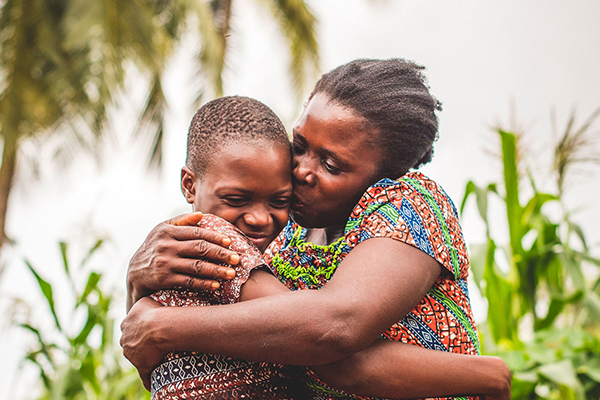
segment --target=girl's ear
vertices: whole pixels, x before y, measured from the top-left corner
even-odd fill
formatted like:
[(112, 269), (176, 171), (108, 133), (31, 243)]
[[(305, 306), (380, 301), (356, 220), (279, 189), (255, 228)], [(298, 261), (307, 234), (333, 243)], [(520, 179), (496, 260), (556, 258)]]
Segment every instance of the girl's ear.
[(181, 171), (181, 188), (184, 195), (188, 203), (193, 204), (195, 199), (197, 187), (196, 186), (196, 182), (197, 180), (193, 172), (186, 166), (184, 166)]

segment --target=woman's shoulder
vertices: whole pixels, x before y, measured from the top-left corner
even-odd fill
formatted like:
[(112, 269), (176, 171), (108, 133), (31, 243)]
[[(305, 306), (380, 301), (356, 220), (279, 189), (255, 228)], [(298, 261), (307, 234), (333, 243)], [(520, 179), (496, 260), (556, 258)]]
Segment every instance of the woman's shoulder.
[(411, 172), (396, 180), (384, 179), (371, 186), (365, 193), (353, 211), (346, 227), (346, 239), (355, 245), (367, 239), (375, 237), (389, 237), (406, 243), (418, 248), (433, 257), (453, 273), (455, 277), (465, 276), (468, 266), (468, 258), (457, 211), (451, 199), (438, 183), (419, 172)]
[(363, 195), (353, 210), (349, 222), (352, 226), (365, 217), (375, 211), (388, 214), (388, 218), (395, 219), (402, 210), (411, 211), (406, 208), (414, 209), (417, 213), (427, 208), (436, 213), (441, 213), (446, 218), (458, 220), (458, 213), (452, 200), (438, 183), (419, 172), (415, 171), (406, 174), (398, 179), (394, 180), (387, 178), (383, 179), (369, 187)]
[(451, 199), (440, 184), (418, 171), (414, 171), (406, 174), (395, 180), (387, 178), (381, 180), (368, 188), (361, 200), (367, 203), (378, 203), (385, 202), (396, 203), (404, 200), (409, 201), (419, 198), (424, 198), (442, 204), (448, 203), (449, 207), (456, 211), (456, 209)]

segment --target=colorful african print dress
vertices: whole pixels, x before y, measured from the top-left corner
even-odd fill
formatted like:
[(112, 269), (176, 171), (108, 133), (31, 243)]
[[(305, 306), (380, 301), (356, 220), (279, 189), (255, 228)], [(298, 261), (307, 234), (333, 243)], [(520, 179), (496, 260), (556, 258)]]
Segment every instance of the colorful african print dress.
[[(380, 338), (404, 342), (435, 350), (475, 355), (479, 353), (479, 342), (471, 309), (466, 279), (468, 275), (469, 260), (456, 209), (451, 200), (439, 185), (419, 172), (411, 172), (397, 180), (383, 179), (368, 189), (353, 210), (345, 229), (345, 236), (329, 246), (319, 246), (303, 240), (307, 231), (291, 221), (266, 253), (273, 273), (292, 290), (318, 289), (327, 283), (344, 257), (362, 241), (376, 237), (389, 237), (411, 245), (427, 253), (441, 264), (444, 270), (433, 286), (417, 306), (406, 316), (383, 333)], [(306, 368), (306, 380), (314, 399), (367, 398), (347, 394), (322, 382), (316, 374)]]
[[(171, 352), (163, 359), (162, 363), (153, 370), (151, 377), (151, 391), (153, 400), (203, 399), (218, 400), (257, 399), (265, 400), (292, 399), (294, 391), (290, 386), (293, 373), (291, 367), (243, 360), (225, 356), (192, 352)], [(236, 275), (231, 281), (222, 281), (220, 289), (213, 292), (198, 292), (187, 290), (162, 290), (150, 296), (164, 306), (204, 306), (239, 302), (241, 286), (248, 280), (251, 270), (266, 264), (260, 252), (237, 228), (220, 218), (206, 213), (201, 222), (201, 227), (215, 230), (228, 236), (232, 241), (230, 248), (240, 254), (240, 262), (236, 267)]]

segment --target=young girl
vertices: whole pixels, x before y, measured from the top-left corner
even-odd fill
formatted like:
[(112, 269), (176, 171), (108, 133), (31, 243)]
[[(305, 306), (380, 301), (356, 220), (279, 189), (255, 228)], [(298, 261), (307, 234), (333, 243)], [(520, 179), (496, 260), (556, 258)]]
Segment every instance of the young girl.
[[(287, 223), (290, 202), (292, 194), (290, 144), (284, 128), (277, 116), (265, 105), (255, 100), (242, 97), (225, 97), (206, 103), (194, 116), (188, 133), (187, 160), (181, 174), (181, 187), (187, 201), (193, 205), (193, 210), (206, 213), (198, 226), (224, 234), (231, 239), (230, 248), (240, 255), (234, 279), (223, 281), (218, 290), (211, 292), (199, 292), (181, 289), (163, 290), (150, 296), (165, 306), (202, 306), (234, 303), (270, 293), (288, 290), (273, 277), (265, 280), (266, 271), (254, 271), (251, 283), (246, 284), (252, 270), (267, 266), (261, 254)], [(153, 399), (205, 398), (210, 399), (290, 399), (294, 373), (292, 367), (241, 360), (223, 356), (190, 352), (171, 352), (153, 372), (151, 390)]]

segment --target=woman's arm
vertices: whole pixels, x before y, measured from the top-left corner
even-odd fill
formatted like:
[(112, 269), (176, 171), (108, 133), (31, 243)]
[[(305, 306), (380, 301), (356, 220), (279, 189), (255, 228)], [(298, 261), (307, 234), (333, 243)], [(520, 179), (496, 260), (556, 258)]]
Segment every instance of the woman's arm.
[[(489, 397), (500, 400), (508, 399), (510, 394), (510, 373), (502, 360), (492, 357), (484, 357), (468, 356), (424, 349), (419, 347), (391, 341), (378, 340), (368, 348), (337, 362), (325, 365), (312, 367), (322, 380), (332, 386), (350, 393), (384, 397), (405, 398), (479, 393), (494, 397)], [(252, 270), (249, 280), (242, 287), (241, 298), (245, 301), (266, 296), (289, 292), (287, 288), (267, 270)], [(164, 354), (160, 354), (150, 364), (160, 361)], [(431, 385), (432, 376), (435, 378), (436, 385)], [(154, 305), (149, 303), (147, 307), (151, 310)], [(139, 374), (144, 375), (141, 369)]]
[[(486, 399), (503, 400), (510, 400), (510, 390), (511, 374), (507, 366), (500, 358), (485, 356), (474, 356), (426, 349), (418, 346), (389, 340), (377, 340), (367, 348), (337, 362), (311, 367), (322, 381), (335, 388), (354, 394), (390, 398), (417, 398), (481, 394), (486, 395)], [(264, 269), (252, 270), (249, 280), (242, 287), (242, 301), (290, 291), (274, 276)]]
[(176, 287), (184, 287), (196, 290), (216, 290), (220, 285), (215, 279), (232, 279), (235, 275), (235, 270), (217, 264), (222, 262), (234, 265), (239, 262), (239, 255), (223, 247), (230, 244), (230, 239), (215, 231), (201, 228), (195, 225), (202, 219), (202, 213), (191, 213), (179, 216), (157, 225), (149, 234), (144, 242), (136, 252), (130, 262), (127, 273), (127, 312), (141, 298), (161, 289), (168, 289)]
[(230, 355), (238, 358), (301, 365), (318, 365), (337, 361), (367, 347), (384, 331), (414, 308), (433, 284), (441, 271), (439, 264), (425, 253), (407, 244), (388, 238), (374, 238), (361, 243), (349, 253), (326, 286), (320, 290), (290, 292), (225, 306), (192, 308), (158, 308), (145, 301), (134, 307), (122, 324), (123, 334), (121, 341), (126, 355), (139, 370), (141, 374), (148, 373), (167, 351), (196, 351)]
[(387, 340), (378, 340), (368, 348), (335, 363), (311, 367), (321, 380), (331, 386), (353, 394), (390, 398), (417, 398), (482, 394), (486, 396), (486, 400), (509, 400), (510, 396), (511, 373), (504, 361), (497, 357), (464, 355), (427, 349), (409, 344)]

